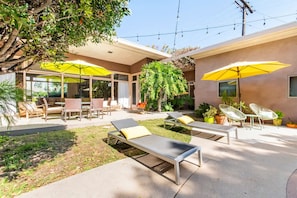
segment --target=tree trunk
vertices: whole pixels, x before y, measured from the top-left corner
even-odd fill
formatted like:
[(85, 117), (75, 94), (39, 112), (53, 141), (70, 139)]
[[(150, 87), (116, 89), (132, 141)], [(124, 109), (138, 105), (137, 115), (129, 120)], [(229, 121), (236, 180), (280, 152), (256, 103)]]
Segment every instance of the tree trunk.
[(161, 110), (162, 106), (161, 108), (162, 100), (160, 97), (158, 100), (158, 112), (161, 112), (162, 108)]

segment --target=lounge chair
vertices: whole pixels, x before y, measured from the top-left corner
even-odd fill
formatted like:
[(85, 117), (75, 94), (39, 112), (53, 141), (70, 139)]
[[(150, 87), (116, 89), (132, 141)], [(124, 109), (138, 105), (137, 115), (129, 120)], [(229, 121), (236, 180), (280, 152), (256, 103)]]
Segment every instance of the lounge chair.
[(196, 121), (191, 118), (191, 117), (181, 114), (183, 113), (177, 112), (167, 112), (168, 116), (164, 121), (164, 128), (166, 124), (171, 124), (172, 126), (176, 126), (174, 125), (185, 127), (183, 126), (190, 127), (193, 131), (197, 131), (211, 134), (220, 135), (226, 135), (227, 137), (227, 143), (230, 144), (230, 133), (234, 131), (236, 139), (238, 139), (238, 136), (237, 127), (233, 126), (228, 126), (217, 124), (211, 124), (204, 122)]
[(46, 99), (47, 98), (43, 98), (44, 108), (44, 118), (46, 122), (48, 118), (49, 113), (50, 114), (59, 114), (60, 118), (61, 116), (61, 114), (63, 110), (63, 107), (61, 106), (49, 107), (48, 103)]
[(24, 116), (28, 119), (30, 117), (43, 116), (44, 114), (43, 105), (36, 105), (36, 103), (34, 102), (27, 101), (25, 102), (18, 102), (19, 114), (21, 117)]
[(121, 120), (111, 121), (111, 122), (116, 129), (116, 131), (112, 131), (108, 133), (108, 145), (111, 139), (114, 139), (118, 141), (123, 142), (141, 150), (145, 152), (153, 155), (165, 161), (174, 165), (175, 178), (175, 182), (178, 186), (180, 175), (180, 168), (179, 164), (187, 157), (197, 152), (198, 152), (198, 158), (199, 162), (198, 165), (201, 166), (202, 164), (202, 156), (200, 147), (168, 138), (152, 134), (144, 126), (140, 126), (135, 120), (130, 118)]
[(273, 120), (278, 118), (278, 116), (275, 112), (270, 109), (264, 107), (256, 104), (254, 103), (250, 103), (252, 104), (249, 104), (250, 109), (255, 113), (253, 114), (256, 114), (259, 120), (259, 122), (262, 129), (264, 125), (264, 121), (267, 120)]

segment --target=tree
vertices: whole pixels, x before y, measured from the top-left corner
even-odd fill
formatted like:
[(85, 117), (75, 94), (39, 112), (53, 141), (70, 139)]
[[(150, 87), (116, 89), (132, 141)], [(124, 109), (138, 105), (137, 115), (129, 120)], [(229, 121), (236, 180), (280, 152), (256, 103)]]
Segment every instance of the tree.
[(103, 40), (108, 40), (115, 35), (115, 27), (120, 25), (121, 20), (124, 16), (130, 14), (126, 3), (130, 0), (62, 0), (0, 0), (0, 73), (19, 71), (27, 69), (39, 61), (46, 61), (63, 60), (65, 55), (70, 45), (81, 46), (90, 40), (97, 43)]
[(23, 96), (23, 90), (20, 88), (16, 87), (14, 83), (11, 82), (6, 80), (7, 81), (4, 81), (0, 82), (0, 112), (3, 116), (6, 121), (7, 121), (8, 125), (9, 126), (14, 123), (15, 123), (15, 118), (16, 117), (10, 116), (14, 114), (16, 106), (16, 101), (21, 101)]
[(147, 64), (142, 67), (142, 71), (140, 77), (141, 93), (145, 96), (145, 100), (157, 100), (158, 106), (158, 111), (161, 112), (161, 108), (162, 102), (168, 100), (166, 99), (171, 99), (175, 96), (183, 93), (187, 91), (187, 81), (184, 79), (182, 71), (171, 63), (159, 62), (155, 61)]
[(198, 49), (198, 47), (189, 47), (176, 50), (171, 49), (168, 45), (163, 45), (163, 46), (160, 50), (158, 46), (154, 45), (151, 46), (147, 46), (155, 49), (156, 49), (169, 54), (172, 54), (172, 56), (169, 61), (170, 61), (177, 67), (183, 70), (184, 71), (191, 71), (195, 69), (195, 61), (192, 57), (186, 56), (179, 57), (181, 56), (181, 55), (194, 50)]

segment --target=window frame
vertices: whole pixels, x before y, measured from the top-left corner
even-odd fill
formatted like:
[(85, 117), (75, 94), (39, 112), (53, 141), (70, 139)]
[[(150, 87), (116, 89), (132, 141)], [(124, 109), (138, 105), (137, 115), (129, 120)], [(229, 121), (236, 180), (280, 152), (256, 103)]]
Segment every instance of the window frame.
[(221, 89), (220, 83), (226, 83), (234, 81), (236, 83), (235, 86), (235, 95), (226, 95), (229, 97), (237, 97), (238, 95), (238, 80), (236, 79), (231, 79), (233, 80), (228, 80), (218, 81), (217, 88), (217, 94), (218, 98), (222, 98), (222, 94), (221, 95), (219, 94), (224, 92), (223, 91), (225, 90), (222, 90), (222, 92), (220, 92), (220, 87)]
[[(288, 76), (288, 98), (297, 98), (297, 90), (296, 92), (296, 96), (292, 96), (290, 95), (291, 91), (291, 80), (289, 80), (293, 77), (295, 77), (297, 80), (297, 74), (293, 75)], [(297, 89), (297, 85), (296, 83), (296, 87)]]

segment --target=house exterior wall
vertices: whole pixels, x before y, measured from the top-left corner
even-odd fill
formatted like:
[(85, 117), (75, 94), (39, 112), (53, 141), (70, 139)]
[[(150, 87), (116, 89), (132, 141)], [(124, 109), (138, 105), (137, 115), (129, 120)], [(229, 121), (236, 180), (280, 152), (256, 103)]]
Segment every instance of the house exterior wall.
[(144, 59), (136, 63), (131, 66), (131, 74), (142, 72), (141, 71), (142, 66), (153, 61), (154, 61), (154, 60), (147, 58)]
[(288, 77), (291, 76), (297, 75), (297, 58), (296, 54), (297, 50), (297, 36), (285, 39), (254, 46), (221, 54), (195, 60), (196, 64), (195, 75), (195, 109), (197, 109), (200, 104), (204, 102), (217, 106), (221, 103), (221, 99), (218, 95), (218, 82), (214, 81), (201, 81), (203, 74), (234, 62), (243, 61), (279, 61), (285, 63), (291, 64), (291, 66), (266, 75), (262, 75), (240, 79), (241, 100), (247, 104), (252, 103), (256, 103), (271, 109), (274, 110), (279, 110), (283, 112), (285, 116), (284, 120), (288, 121), (289, 117), (292, 121), (297, 121), (297, 112), (295, 107), (297, 106), (297, 98), (289, 98), (289, 86)]
[(67, 54), (68, 59), (66, 60), (77, 60), (75, 59), (83, 60), (87, 62), (90, 62), (97, 65), (100, 65), (107, 69), (111, 71), (115, 71), (119, 72), (130, 73), (130, 66), (128, 65), (120, 64), (112, 62), (102, 60), (94, 58), (79, 55), (71, 54)]

